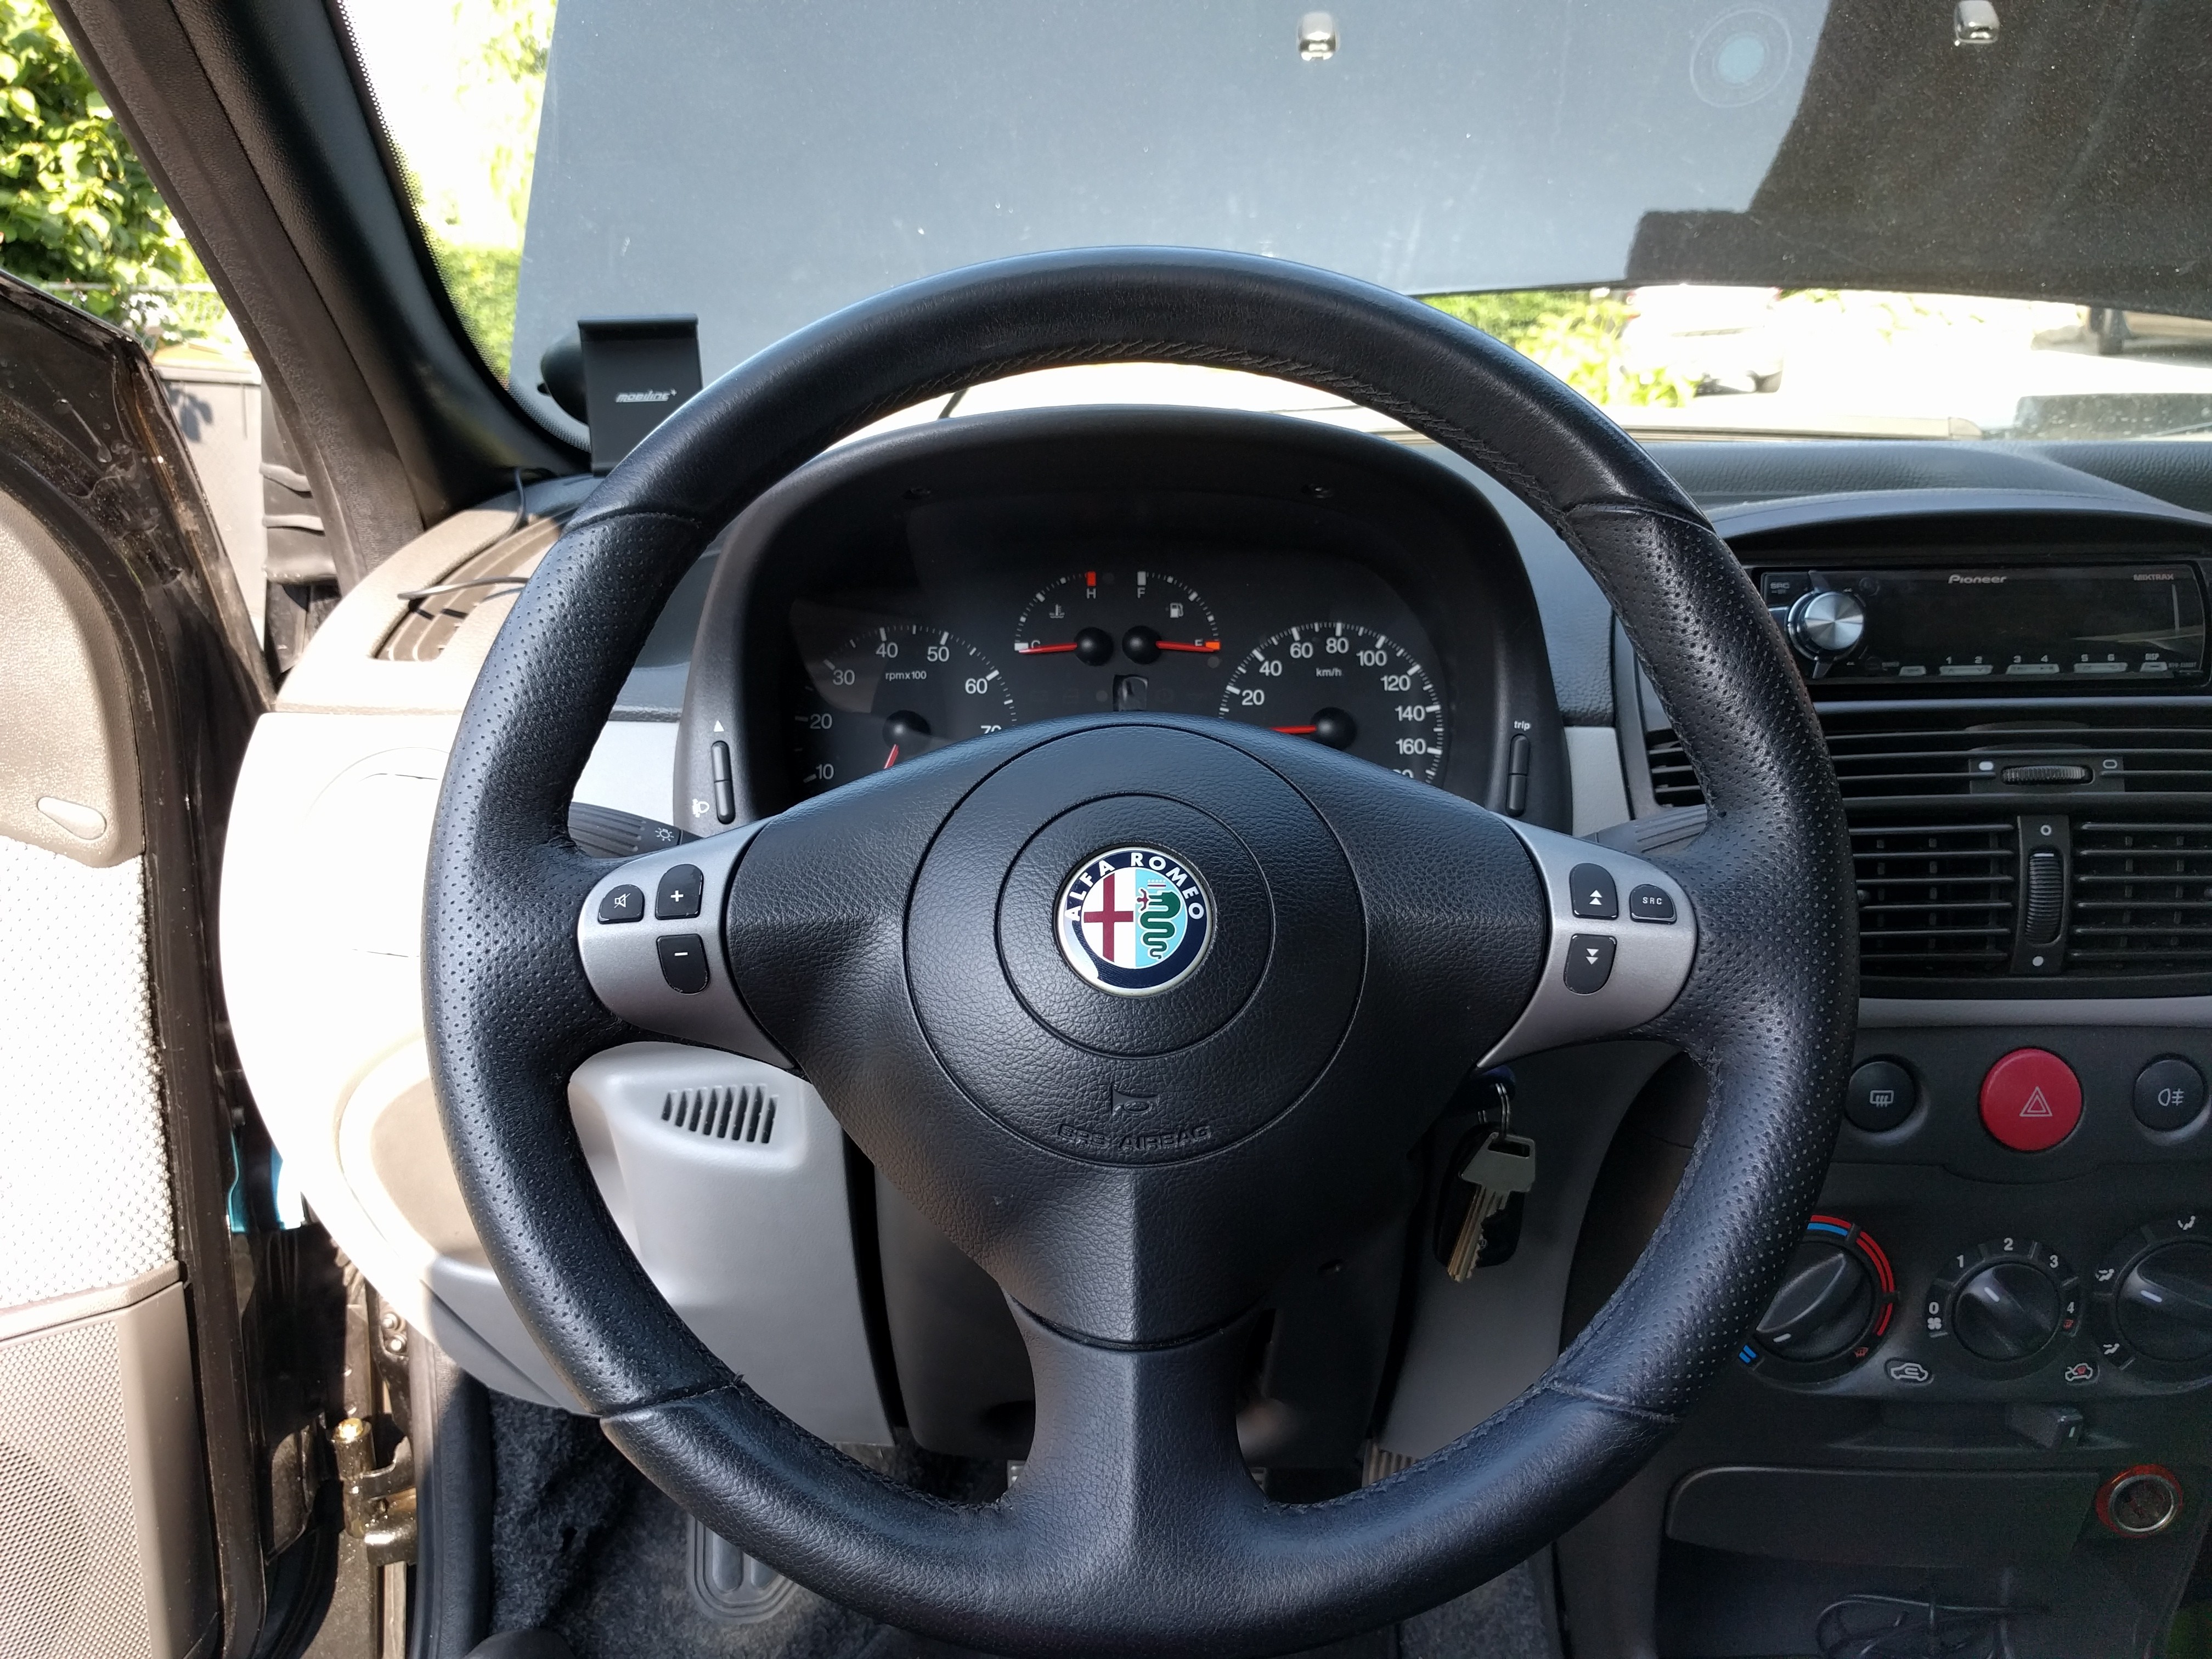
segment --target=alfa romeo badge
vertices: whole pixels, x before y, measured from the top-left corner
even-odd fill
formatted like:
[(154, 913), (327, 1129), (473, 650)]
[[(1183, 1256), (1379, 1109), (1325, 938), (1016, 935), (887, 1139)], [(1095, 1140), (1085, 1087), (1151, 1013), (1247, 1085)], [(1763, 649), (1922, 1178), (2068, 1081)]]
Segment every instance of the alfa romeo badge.
[(1094, 855), (1078, 866), (1062, 887), (1054, 927), (1062, 953), (1076, 974), (1102, 989), (1121, 996), (1158, 994), (1182, 981), (1199, 967), (1206, 954), (1210, 936), (1210, 896), (1195, 870), (1159, 848), (1127, 845)]

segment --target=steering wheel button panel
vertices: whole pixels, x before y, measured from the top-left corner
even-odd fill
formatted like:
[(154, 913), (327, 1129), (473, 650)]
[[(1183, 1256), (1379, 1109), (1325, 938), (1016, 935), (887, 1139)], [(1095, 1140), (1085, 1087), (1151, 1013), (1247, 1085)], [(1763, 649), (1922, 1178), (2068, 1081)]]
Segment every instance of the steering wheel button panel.
[[(1551, 945), (1546, 965), (1528, 1006), (1483, 1063), (1492, 1066), (1518, 1054), (1632, 1030), (1669, 1007), (1686, 983), (1698, 948), (1694, 920), (1686, 891), (1658, 866), (1635, 857), (1514, 820), (1507, 821), (1534, 858), (1544, 882), (1550, 912)], [(1630, 917), (1601, 921), (1577, 909), (1601, 878), (1607, 896), (1626, 889), (1632, 896)], [(1634, 919), (1640, 907), (1661, 901), (1677, 924), (1664, 927), (1638, 926)]]
[(2056, 1054), (2037, 1048), (2020, 1048), (2002, 1056), (1985, 1075), (1980, 1092), (1980, 1113), (1986, 1129), (1999, 1143), (2018, 1152), (2039, 1152), (2058, 1145), (2074, 1131), (2081, 1116), (2082, 1097), (2079, 1079), (2070, 1066)]
[[(681, 850), (645, 854), (613, 867), (594, 885), (582, 904), (575, 932), (579, 952), (592, 989), (610, 1011), (642, 1030), (686, 1039), (788, 1068), (791, 1060), (760, 1029), (734, 990), (726, 962), (718, 915), (739, 856), (758, 828), (751, 824), (683, 845)], [(653, 918), (639, 927), (646, 890), (660, 896), (678, 886), (701, 901), (684, 916), (664, 918), (657, 903)], [(696, 941), (698, 957), (670, 963), (671, 941)], [(716, 925), (702, 930), (695, 919), (702, 914), (716, 918)], [(706, 978), (696, 986), (690, 982), (702, 969)], [(629, 894), (628, 911), (616, 901)]]

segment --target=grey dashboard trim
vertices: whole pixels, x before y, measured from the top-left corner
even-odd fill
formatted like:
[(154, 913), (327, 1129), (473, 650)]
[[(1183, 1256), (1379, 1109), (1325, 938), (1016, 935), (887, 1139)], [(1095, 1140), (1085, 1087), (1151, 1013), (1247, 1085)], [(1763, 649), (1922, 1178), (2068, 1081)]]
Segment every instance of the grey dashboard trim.
[(1985, 1026), (2203, 1027), (2212, 1029), (2212, 995), (2133, 998), (1951, 999), (1869, 998), (1861, 1000), (1859, 1023), (1861, 1030)]
[(2212, 528), (2212, 517), (2142, 495), (2122, 497), (2027, 489), (1905, 489), (1838, 493), (1714, 507), (1708, 515), (1724, 539), (1829, 523), (1869, 522), (1892, 519), (1990, 514), (2075, 515), (2109, 520), (2131, 519), (2201, 531)]

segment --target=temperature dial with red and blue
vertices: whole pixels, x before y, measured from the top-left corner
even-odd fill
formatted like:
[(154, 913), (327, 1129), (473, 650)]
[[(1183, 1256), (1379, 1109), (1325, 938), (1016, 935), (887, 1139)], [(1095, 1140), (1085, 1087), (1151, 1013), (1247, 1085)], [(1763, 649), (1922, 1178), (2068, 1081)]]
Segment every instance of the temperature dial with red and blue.
[(1766, 1370), (1778, 1381), (1815, 1382), (1840, 1375), (1867, 1358), (1890, 1328), (1899, 1304), (1895, 1277), (1887, 1255), (1870, 1235), (1844, 1218), (1819, 1213), (1812, 1218), (1786, 1269), (1780, 1286), (1738, 1358), (1745, 1365)]

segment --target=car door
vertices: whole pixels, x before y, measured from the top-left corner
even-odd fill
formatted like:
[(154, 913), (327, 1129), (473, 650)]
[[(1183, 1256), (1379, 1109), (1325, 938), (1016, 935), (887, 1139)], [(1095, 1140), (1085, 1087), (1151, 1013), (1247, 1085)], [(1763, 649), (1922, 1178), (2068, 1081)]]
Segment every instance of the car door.
[(10, 277), (0, 277), (0, 1651), (171, 1659), (248, 1651), (265, 1618), (264, 1557), (305, 1506), (273, 1492), (265, 1442), (289, 1427), (258, 1411), (248, 1330), (277, 1304), (262, 1283), (250, 1182), (238, 1178), (240, 1146), (252, 1162), (252, 1113), (231, 1084), (209, 924), (230, 777), (267, 688), (252, 629), (157, 380), (131, 338)]

